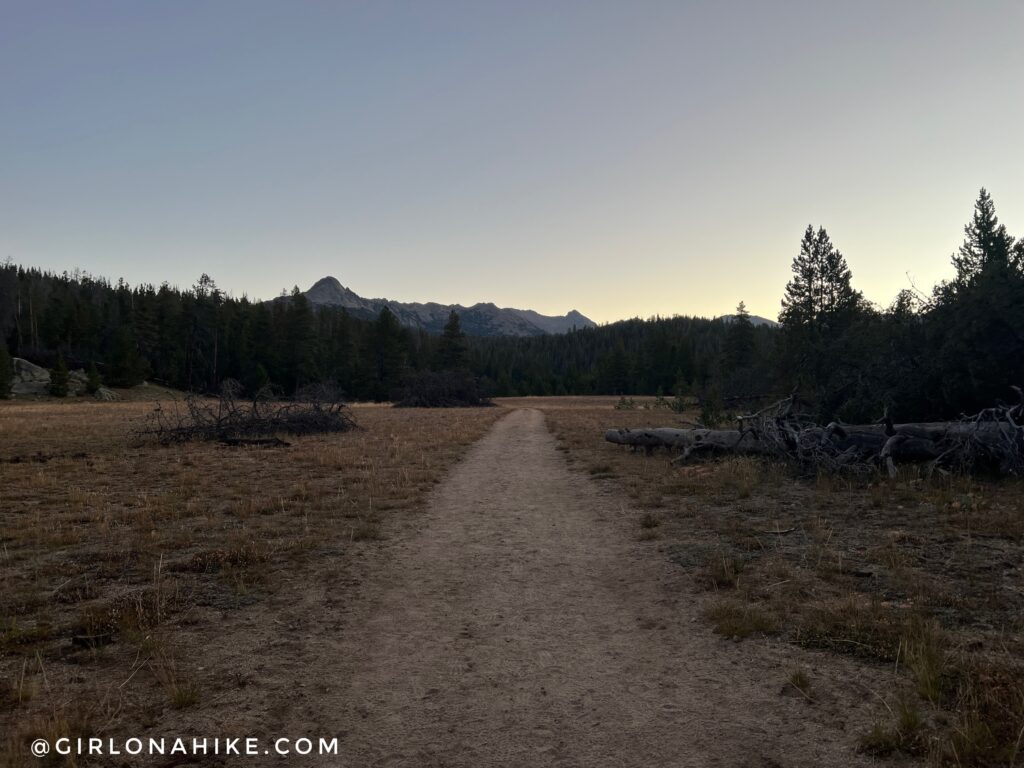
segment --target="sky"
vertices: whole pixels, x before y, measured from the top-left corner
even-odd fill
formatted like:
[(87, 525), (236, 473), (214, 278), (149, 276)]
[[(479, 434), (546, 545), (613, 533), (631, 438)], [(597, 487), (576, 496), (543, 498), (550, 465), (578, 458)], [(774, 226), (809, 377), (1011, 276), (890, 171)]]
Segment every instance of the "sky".
[(202, 2), (0, 2), (0, 258), (57, 271), (78, 269), (131, 282), (190, 286), (205, 271), (233, 295), (267, 299), (330, 274), (364, 297), (471, 304), (481, 300), (558, 315), (574, 308), (601, 323), (634, 316), (723, 315), (742, 299), (753, 314), (774, 317), (805, 227), (823, 225), (850, 263), (855, 287), (882, 307), (911, 284), (924, 291), (953, 273), (948, 259), (960, 242), (980, 187), (988, 188), (1011, 235), (1024, 232), (1024, 1), (908, 0), (825, 2), (548, 1)]

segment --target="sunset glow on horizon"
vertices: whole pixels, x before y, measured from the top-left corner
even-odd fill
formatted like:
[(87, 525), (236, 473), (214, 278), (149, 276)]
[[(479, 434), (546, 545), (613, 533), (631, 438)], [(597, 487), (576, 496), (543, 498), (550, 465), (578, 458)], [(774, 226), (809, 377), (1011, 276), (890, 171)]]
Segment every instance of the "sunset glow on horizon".
[(656, 315), (721, 315), (743, 300), (752, 313), (774, 319), (805, 226), (824, 226), (849, 262), (855, 287), (883, 307), (911, 284), (924, 292), (953, 273), (949, 263), (981, 187), (987, 187), (1010, 234), (1024, 235), (1024, 101), (1024, 4), (1009, 0), (980, 4), (922, 1), (902, 3), (729, 2), (401, 3), (0, 3), (0, 150), (0, 259), (56, 271), (76, 269), (128, 282), (190, 285), (205, 271), (230, 293), (264, 299), (331, 274), (362, 296), (470, 305), (482, 301), (560, 315), (574, 308), (598, 322)]

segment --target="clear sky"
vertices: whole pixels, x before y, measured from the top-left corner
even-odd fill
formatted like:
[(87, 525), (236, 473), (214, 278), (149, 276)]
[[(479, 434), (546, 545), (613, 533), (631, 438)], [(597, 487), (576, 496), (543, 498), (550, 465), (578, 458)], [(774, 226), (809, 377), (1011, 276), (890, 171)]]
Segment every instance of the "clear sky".
[(951, 273), (949, 262), (980, 186), (987, 186), (1010, 233), (1024, 235), (1024, 2), (919, 0), (778, 2), (505, 1), (245, 2), (11, 2), (0, 0), (0, 258), (56, 270), (79, 268), (113, 278), (189, 286), (205, 271), (235, 295), (268, 298), (331, 273), (362, 296), (470, 304), (481, 300), (557, 314), (576, 308), (598, 321), (657, 314), (722, 314), (743, 298), (753, 313), (774, 317), (805, 225), (824, 225), (851, 265), (856, 286), (883, 305), (912, 280), (924, 290)]

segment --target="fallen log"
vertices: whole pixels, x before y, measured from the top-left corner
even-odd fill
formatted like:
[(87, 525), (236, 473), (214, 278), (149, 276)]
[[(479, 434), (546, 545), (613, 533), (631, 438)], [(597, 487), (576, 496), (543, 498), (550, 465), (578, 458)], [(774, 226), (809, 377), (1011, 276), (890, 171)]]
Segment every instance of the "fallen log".
[[(939, 429), (937, 425), (897, 425), (894, 435), (887, 435), (884, 427), (873, 425), (844, 426), (840, 429), (819, 427), (801, 430), (798, 437), (802, 440), (829, 443), (840, 451), (854, 450), (863, 454), (878, 454), (886, 447), (900, 455), (917, 455), (934, 458), (932, 443), (951, 436), (971, 436), (987, 442), (997, 438), (997, 431), (987, 426), (966, 430), (954, 428)], [(688, 428), (649, 428), (645, 429), (610, 429), (605, 432), (605, 439), (611, 443), (646, 448), (675, 448), (692, 451), (704, 449), (743, 454), (772, 454), (774, 446), (761, 438), (755, 430)], [(930, 437), (920, 433), (925, 426), (929, 428)], [(912, 431), (904, 432), (904, 427), (910, 427)]]
[(678, 448), (688, 453), (697, 450), (715, 450), (736, 453), (766, 453), (766, 447), (751, 432), (743, 433), (738, 429), (718, 430), (699, 428), (686, 429), (668, 428), (655, 428), (653, 429), (612, 429), (606, 431), (605, 438), (608, 442), (651, 449), (656, 448)]
[(792, 461), (807, 470), (867, 469), (883, 465), (894, 476), (897, 462), (931, 462), (930, 470), (993, 471), (999, 474), (1024, 475), (1024, 400), (1021, 404), (988, 409), (975, 416), (955, 421), (894, 424), (886, 417), (882, 423), (862, 425), (830, 424), (824, 427), (810, 423), (803, 417), (792, 415), (793, 397), (753, 415), (741, 417), (736, 429), (678, 428), (610, 429), (605, 432), (605, 441), (650, 450), (664, 448), (681, 452), (673, 462), (684, 462), (697, 455), (723, 454), (761, 455)]
[[(800, 430), (796, 439), (803, 443), (829, 447), (840, 453), (853, 452), (863, 457), (876, 456), (898, 460), (924, 460), (937, 458), (943, 451), (941, 446), (945, 441), (970, 439), (982, 445), (996, 448), (1003, 442), (1004, 434), (996, 424), (981, 424), (966, 426), (958, 423), (894, 425), (892, 434), (886, 434), (885, 427), (877, 425), (849, 425), (836, 429), (818, 427)], [(700, 451), (763, 455), (776, 453), (774, 443), (763, 439), (754, 430), (687, 428), (649, 428), (645, 429), (610, 429), (605, 432), (606, 442), (648, 449), (660, 448), (679, 449), (687, 455)]]

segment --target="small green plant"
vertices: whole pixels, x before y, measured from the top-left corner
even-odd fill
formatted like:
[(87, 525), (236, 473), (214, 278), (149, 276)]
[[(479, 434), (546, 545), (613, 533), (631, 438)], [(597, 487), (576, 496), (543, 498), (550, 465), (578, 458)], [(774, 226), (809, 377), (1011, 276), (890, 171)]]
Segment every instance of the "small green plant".
[(709, 589), (730, 588), (735, 588), (745, 563), (742, 558), (734, 556), (723, 550), (715, 553), (708, 557), (705, 567), (699, 577)]
[(693, 407), (695, 400), (690, 383), (684, 378), (680, 376), (673, 390), (673, 397), (669, 404), (670, 409), (676, 413), (682, 413)]
[(51, 628), (43, 623), (28, 627), (19, 625), (15, 616), (0, 625), (0, 650), (8, 652), (18, 650), (32, 651), (35, 645), (51, 637)]
[(66, 397), (69, 393), (69, 370), (62, 356), (58, 356), (56, 364), (50, 371), (50, 376), (49, 393), (56, 397)]
[(701, 408), (700, 415), (700, 420), (703, 425), (710, 429), (717, 428), (728, 419), (724, 404), (716, 389), (710, 389), (700, 401)]
[(635, 410), (637, 406), (633, 398), (626, 398), (623, 394), (613, 408), (616, 410)]
[(200, 700), (200, 688), (197, 682), (184, 672), (173, 649), (167, 646), (165, 638), (151, 637), (148, 644), (151, 652), (150, 667), (156, 679), (168, 696), (171, 706), (175, 709), (186, 709), (197, 705)]
[(95, 362), (91, 362), (87, 372), (87, 379), (85, 387), (85, 391), (87, 394), (94, 395), (99, 391), (101, 384), (100, 376), (97, 368)]
[(170, 692), (171, 702), (172, 707), (176, 709), (186, 709), (194, 706), (200, 701), (200, 693), (198, 685), (195, 681), (188, 680), (186, 681), (178, 681)]
[(860, 751), (873, 756), (882, 757), (898, 752), (913, 756), (922, 755), (926, 750), (925, 721), (915, 703), (905, 697), (898, 704), (894, 713), (894, 722), (890, 727), (877, 722), (861, 740)]
[(939, 704), (948, 687), (947, 670), (948, 664), (942, 636), (937, 624), (916, 618), (911, 624), (902, 642), (907, 666), (915, 681), (918, 694), (923, 698), (934, 704)]
[(12, 393), (14, 373), (12, 359), (4, 342), (0, 341), (0, 399), (6, 399), (10, 397)]

